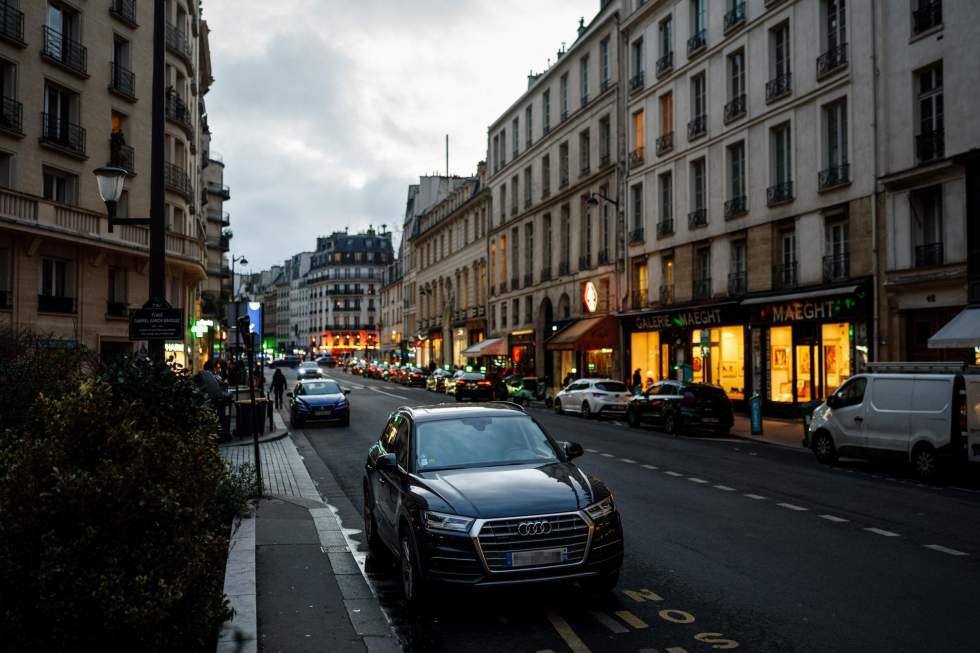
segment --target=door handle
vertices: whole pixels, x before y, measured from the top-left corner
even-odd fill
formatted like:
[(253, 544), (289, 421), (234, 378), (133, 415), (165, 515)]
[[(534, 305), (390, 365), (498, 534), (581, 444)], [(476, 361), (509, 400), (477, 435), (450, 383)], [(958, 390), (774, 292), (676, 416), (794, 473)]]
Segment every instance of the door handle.
[(383, 474), (379, 474), (378, 476), (379, 484), (384, 486), (387, 482)]
[(860, 423), (864, 421), (863, 417), (857, 416), (858, 417), (854, 417), (854, 421)]

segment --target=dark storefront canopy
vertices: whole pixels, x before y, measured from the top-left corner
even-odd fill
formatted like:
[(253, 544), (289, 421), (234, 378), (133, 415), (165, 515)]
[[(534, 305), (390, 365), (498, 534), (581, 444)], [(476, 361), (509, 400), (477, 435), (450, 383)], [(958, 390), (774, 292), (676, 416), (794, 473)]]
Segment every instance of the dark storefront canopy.
[(546, 343), (547, 350), (570, 350), (585, 351), (616, 348), (618, 337), (618, 327), (616, 319), (611, 316), (602, 316), (577, 320), (549, 339)]
[(462, 353), (463, 357), (476, 358), (486, 356), (507, 356), (507, 341), (503, 338), (490, 338), (474, 344), (466, 348)]

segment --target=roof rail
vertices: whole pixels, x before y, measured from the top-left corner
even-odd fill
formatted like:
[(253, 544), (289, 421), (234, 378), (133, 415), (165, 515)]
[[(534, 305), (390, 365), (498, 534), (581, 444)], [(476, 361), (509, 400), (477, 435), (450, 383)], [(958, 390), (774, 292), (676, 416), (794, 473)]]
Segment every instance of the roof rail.
[(980, 366), (970, 365), (964, 362), (942, 362), (911, 361), (907, 362), (880, 362), (868, 363), (869, 372), (886, 373), (947, 373), (945, 374), (964, 372), (980, 373)]
[(525, 408), (521, 405), (515, 402), (504, 400), (495, 400), (497, 401), (483, 402), (489, 405), (493, 405), (514, 410), (517, 410), (521, 412), (526, 413)]

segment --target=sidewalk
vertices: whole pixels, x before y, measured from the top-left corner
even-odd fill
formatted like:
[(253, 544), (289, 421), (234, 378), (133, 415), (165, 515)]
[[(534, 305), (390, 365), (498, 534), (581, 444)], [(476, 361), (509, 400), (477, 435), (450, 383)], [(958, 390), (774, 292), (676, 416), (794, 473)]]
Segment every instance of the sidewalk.
[(752, 435), (750, 420), (748, 416), (736, 413), (732, 432), (734, 436), (765, 443), (802, 450), (804, 433), (802, 419), (790, 420), (770, 418), (763, 418), (763, 435)]
[[(372, 652), (401, 651), (400, 647), (378, 603), (354, 559), (333, 508), (323, 500), (279, 414), (275, 413), (276, 438), (259, 444), (265, 491), (252, 516), (234, 525), (226, 570), (225, 591), (236, 615), (224, 625), (216, 653), (256, 653), (260, 643), (263, 651), (303, 652), (307, 651)], [(229, 443), (221, 446), (221, 454), (234, 465), (254, 460), (251, 443)]]

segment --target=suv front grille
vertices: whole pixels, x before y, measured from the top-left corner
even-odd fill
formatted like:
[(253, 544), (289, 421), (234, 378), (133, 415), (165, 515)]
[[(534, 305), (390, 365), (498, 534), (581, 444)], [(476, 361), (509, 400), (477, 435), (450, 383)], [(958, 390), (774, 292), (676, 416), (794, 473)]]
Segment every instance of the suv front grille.
[[(508, 566), (508, 553), (557, 548), (567, 548), (567, 559), (562, 563), (547, 565), (554, 566), (582, 563), (587, 553), (590, 533), (589, 525), (577, 514), (563, 514), (490, 520), (482, 526), (478, 538), (489, 571), (505, 571), (523, 569)], [(535, 535), (519, 535), (518, 528), (522, 522), (548, 521), (551, 525), (550, 533)]]

